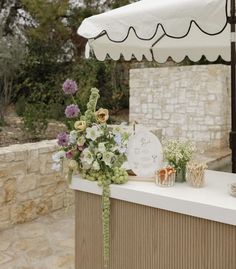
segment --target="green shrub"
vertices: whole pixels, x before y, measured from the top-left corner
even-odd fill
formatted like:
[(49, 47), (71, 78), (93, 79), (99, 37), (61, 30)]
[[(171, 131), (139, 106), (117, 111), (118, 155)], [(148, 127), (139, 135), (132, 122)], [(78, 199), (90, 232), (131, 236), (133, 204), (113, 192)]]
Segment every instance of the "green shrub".
[(24, 129), (26, 130), (28, 138), (33, 139), (37, 139), (42, 138), (45, 133), (48, 124), (47, 115), (47, 107), (43, 104), (26, 104), (25, 110), (23, 115), (24, 119)]
[(23, 96), (21, 96), (17, 101), (15, 104), (15, 106), (16, 112), (18, 116), (23, 116), (25, 111), (25, 109), (27, 102), (25, 97)]
[(64, 114), (65, 106), (61, 104), (55, 103), (51, 103), (53, 104), (48, 105), (48, 118), (58, 120), (63, 120), (65, 115)]

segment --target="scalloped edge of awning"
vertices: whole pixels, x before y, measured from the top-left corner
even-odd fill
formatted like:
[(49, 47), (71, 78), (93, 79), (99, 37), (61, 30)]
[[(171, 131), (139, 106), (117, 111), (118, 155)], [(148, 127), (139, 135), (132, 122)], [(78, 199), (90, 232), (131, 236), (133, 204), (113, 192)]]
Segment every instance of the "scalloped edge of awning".
[(145, 54), (139, 55), (131, 54), (128, 56), (121, 53), (115, 55), (107, 53), (103, 54), (104, 55), (94, 53), (97, 60), (102, 61), (108, 60), (111, 59), (117, 61), (121, 59), (123, 59), (126, 61), (130, 61), (133, 59), (135, 59), (140, 62), (146, 59), (149, 63), (150, 62), (154, 61), (160, 64), (164, 64), (171, 59), (174, 62), (178, 64), (183, 62), (185, 59), (189, 59), (191, 61), (196, 63), (200, 61), (204, 56), (210, 64), (211, 63), (216, 62), (220, 57), (225, 63), (230, 63), (230, 55), (219, 55), (219, 54), (206, 57), (206, 55), (204, 54), (200, 54), (197, 56), (195, 55), (193, 56), (185, 54), (181, 56), (169, 56), (161, 57), (155, 56), (153, 57), (150, 52), (150, 54)]
[[(154, 39), (158, 31), (161, 31), (165, 33), (165, 35), (171, 38), (180, 39), (186, 37), (189, 33), (194, 24), (201, 32), (207, 35), (212, 36), (222, 33), (225, 29), (228, 23), (228, 0), (225, 0), (225, 21), (221, 28), (214, 32), (210, 32), (204, 29), (203, 28), (200, 23), (195, 20), (190, 20), (187, 27), (185, 26), (186, 29), (183, 34), (179, 35), (174, 35), (168, 32), (167, 27), (162, 23), (157, 23), (153, 26), (152, 34), (148, 37), (143, 36), (138, 32), (137, 28), (133, 26), (129, 26), (122, 35), (124, 36), (115, 39), (113, 38), (111, 32), (114, 30), (112, 29), (109, 30), (104, 28), (100, 29), (94, 22), (89, 21), (96, 17), (114, 11), (114, 10), (109, 11), (105, 13), (96, 15), (88, 18), (84, 20), (79, 28), (78, 27), (77, 34), (87, 39), (97, 39), (105, 35), (112, 42), (117, 43), (121, 43), (125, 41), (129, 38), (130, 32), (134, 33), (138, 39), (146, 41)], [(150, 23), (148, 26), (150, 30)], [(88, 31), (87, 29), (93, 29)], [(136, 4), (134, 3), (129, 5)], [(93, 31), (94, 28), (94, 33)]]

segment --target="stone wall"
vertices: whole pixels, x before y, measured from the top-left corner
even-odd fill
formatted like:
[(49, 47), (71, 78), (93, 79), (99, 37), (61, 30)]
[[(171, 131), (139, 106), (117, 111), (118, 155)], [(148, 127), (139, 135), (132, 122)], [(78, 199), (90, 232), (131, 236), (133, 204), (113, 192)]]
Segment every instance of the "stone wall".
[(51, 141), (45, 141), (34, 143), (15, 145), (0, 148), (0, 230), (7, 228), (14, 224), (26, 222), (48, 213), (68, 206), (73, 203), (73, 193), (69, 190), (67, 182), (62, 172), (56, 172), (51, 169), (52, 161), (52, 153), (57, 149), (56, 140)]
[(230, 89), (229, 85), (230, 79), (229, 67), (224, 65), (196, 65), (194, 66), (134, 69), (130, 71), (130, 121), (136, 121), (147, 126), (153, 126), (157, 128), (162, 128), (163, 137), (172, 138), (187, 138), (185, 139), (196, 141), (199, 148), (206, 150), (223, 148), (228, 146), (228, 135), (230, 127)]

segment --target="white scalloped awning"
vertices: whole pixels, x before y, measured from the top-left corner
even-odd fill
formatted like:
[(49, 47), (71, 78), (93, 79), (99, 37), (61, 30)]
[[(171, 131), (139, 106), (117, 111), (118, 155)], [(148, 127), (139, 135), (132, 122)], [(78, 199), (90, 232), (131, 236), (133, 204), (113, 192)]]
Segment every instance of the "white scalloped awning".
[(139, 60), (145, 57), (148, 61), (155, 60), (162, 63), (166, 61), (168, 57), (172, 57), (173, 61), (180, 62), (187, 56), (193, 61), (197, 61), (204, 55), (210, 61), (214, 61), (220, 56), (226, 61), (230, 61), (230, 35), (229, 26), (227, 26), (227, 0), (141, 0), (141, 1), (97, 15), (88, 18), (84, 20), (78, 30), (78, 34), (88, 39), (90, 48), (94, 51), (96, 58), (100, 60), (104, 60), (108, 54), (112, 59), (118, 60), (122, 54), (126, 60), (130, 60), (133, 56)]

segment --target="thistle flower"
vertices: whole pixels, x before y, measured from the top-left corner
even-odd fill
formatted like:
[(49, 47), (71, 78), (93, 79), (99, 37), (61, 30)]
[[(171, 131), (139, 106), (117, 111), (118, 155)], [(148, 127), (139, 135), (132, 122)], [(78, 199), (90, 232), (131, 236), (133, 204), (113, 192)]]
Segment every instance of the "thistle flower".
[(67, 133), (63, 132), (61, 133), (59, 133), (57, 137), (58, 141), (57, 142), (59, 146), (67, 146), (69, 141), (69, 137)]
[(80, 110), (77, 105), (72, 104), (68, 106), (67, 106), (65, 110), (65, 114), (67, 118), (76, 118), (80, 112)]
[(64, 93), (69, 95), (70, 94), (72, 95), (76, 93), (78, 89), (77, 83), (74, 80), (68, 79), (63, 83), (63, 89)]

